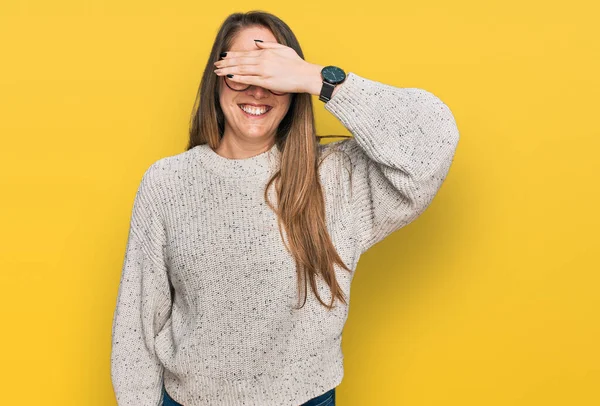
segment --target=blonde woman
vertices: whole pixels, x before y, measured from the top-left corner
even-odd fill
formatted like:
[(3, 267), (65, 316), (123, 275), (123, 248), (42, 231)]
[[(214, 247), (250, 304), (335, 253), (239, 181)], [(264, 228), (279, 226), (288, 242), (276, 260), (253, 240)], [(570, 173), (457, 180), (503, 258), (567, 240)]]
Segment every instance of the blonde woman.
[[(119, 406), (179, 405), (192, 406), (335, 406), (335, 389), (343, 377), (342, 333), (348, 312), (350, 285), (360, 255), (384, 238), (417, 218), (429, 205), (449, 172), (459, 137), (454, 117), (448, 107), (432, 93), (421, 89), (392, 87), (331, 65), (323, 66), (306, 61), (295, 35), (283, 21), (270, 13), (257, 11), (229, 15), (220, 28), (205, 67), (194, 108), (187, 151), (157, 160), (145, 171), (134, 201), (129, 234), (112, 330), (111, 377)], [(352, 133), (352, 138), (321, 145), (315, 131), (312, 95)]]

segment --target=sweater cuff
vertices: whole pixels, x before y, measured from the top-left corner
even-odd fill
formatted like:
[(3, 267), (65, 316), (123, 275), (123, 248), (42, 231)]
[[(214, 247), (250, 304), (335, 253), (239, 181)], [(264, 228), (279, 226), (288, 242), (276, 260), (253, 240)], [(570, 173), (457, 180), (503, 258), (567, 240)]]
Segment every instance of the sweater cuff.
[[(350, 71), (345, 80), (341, 85), (333, 97), (324, 105), (327, 110), (339, 118), (346, 127), (351, 123), (359, 129), (367, 131), (373, 128), (373, 118), (378, 116), (382, 113), (376, 107), (364, 102), (374, 96), (373, 91), (373, 84), (366, 79)], [(385, 86), (384, 84), (379, 84)]]

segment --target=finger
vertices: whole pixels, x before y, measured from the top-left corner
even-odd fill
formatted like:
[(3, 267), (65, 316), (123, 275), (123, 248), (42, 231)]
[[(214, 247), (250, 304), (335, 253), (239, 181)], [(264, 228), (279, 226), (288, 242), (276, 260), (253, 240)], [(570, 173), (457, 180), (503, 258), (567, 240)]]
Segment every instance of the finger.
[(260, 60), (259, 56), (251, 56), (247, 57), (236, 57), (224, 59), (216, 62), (214, 64), (216, 67), (221, 68), (232, 66), (243, 65), (254, 65), (259, 64), (261, 60)]
[(261, 76), (241, 75), (236, 75), (235, 74), (230, 79), (228, 76), (227, 80), (229, 80), (244, 84), (253, 85), (262, 87), (267, 88), (266, 84), (266, 80), (262, 77)]
[(255, 44), (260, 48), (279, 48), (286, 47), (286, 46), (275, 41), (263, 41), (265, 40), (257, 41), (255, 39)]
[(217, 75), (221, 76), (229, 74), (240, 75), (262, 75), (262, 71), (258, 65), (237, 65), (235, 66), (231, 66), (217, 69), (214, 71)]
[(263, 52), (260, 50), (254, 50), (250, 51), (227, 51), (225, 57), (221, 60), (231, 59), (229, 58), (244, 56), (258, 56)]

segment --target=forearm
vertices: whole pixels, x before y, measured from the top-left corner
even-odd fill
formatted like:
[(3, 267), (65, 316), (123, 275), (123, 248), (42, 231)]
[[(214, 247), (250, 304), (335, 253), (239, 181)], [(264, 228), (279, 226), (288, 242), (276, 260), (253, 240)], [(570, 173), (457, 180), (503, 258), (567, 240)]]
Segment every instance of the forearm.
[(459, 134), (455, 119), (448, 106), (434, 94), (423, 89), (396, 87), (362, 77), (350, 72), (337, 96), (324, 105), (325, 109), (335, 115), (353, 135), (351, 139), (342, 141), (341, 145), (348, 154), (352, 163), (352, 175), (350, 181), (350, 210), (356, 226), (354, 233), (363, 252), (396, 230), (412, 222), (427, 208), (440, 188), (449, 171), (459, 139)]

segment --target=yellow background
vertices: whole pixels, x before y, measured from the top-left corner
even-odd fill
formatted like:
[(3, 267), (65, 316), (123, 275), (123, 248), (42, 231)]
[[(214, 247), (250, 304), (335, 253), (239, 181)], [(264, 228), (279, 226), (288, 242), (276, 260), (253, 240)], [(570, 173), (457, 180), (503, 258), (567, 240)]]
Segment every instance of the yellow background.
[[(219, 25), (230, 12), (260, 9), (279, 15), (297, 34), (308, 62), (337, 65), (368, 78), (397, 86), (425, 88), (440, 97), (454, 112), (461, 136), (455, 160), (444, 185), (427, 211), (417, 220), (363, 255), (353, 283), (350, 312), (344, 335), (345, 378), (337, 390), (338, 405), (463, 405), (586, 405), (600, 405), (599, 193), (600, 151), (599, 7), (593, 1), (476, 1), (262, 2), (69, 1), (3, 1), (0, 7), (0, 131), (1, 137), (0, 181), (2, 321), (2, 405), (115, 405), (109, 373), (111, 326), (133, 199), (143, 171), (157, 159), (184, 151), (188, 122), (202, 71)], [(314, 98), (319, 134), (347, 133), (343, 126)]]

